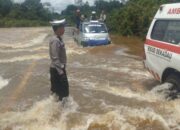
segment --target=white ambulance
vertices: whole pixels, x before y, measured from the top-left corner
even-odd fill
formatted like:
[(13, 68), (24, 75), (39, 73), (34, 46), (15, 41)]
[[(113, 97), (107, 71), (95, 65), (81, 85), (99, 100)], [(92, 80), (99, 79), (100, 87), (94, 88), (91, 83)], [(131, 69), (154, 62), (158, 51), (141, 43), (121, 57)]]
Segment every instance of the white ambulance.
[(145, 66), (154, 77), (156, 79), (163, 83), (166, 82), (172, 83), (174, 87), (178, 88), (179, 91), (180, 89), (180, 3), (177, 3), (173, 4), (166, 4), (161, 6), (157, 12), (152, 22), (147, 35), (146, 40), (144, 47), (145, 53), (145, 58), (144, 62)]

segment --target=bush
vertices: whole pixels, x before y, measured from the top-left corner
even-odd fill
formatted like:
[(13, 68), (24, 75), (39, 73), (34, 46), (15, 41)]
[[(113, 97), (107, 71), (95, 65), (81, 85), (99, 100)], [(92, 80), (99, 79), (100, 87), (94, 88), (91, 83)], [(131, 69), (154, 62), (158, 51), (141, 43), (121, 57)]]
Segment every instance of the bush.
[(168, 0), (129, 0), (123, 7), (110, 12), (109, 12), (107, 21), (107, 25), (109, 29), (113, 31), (112, 32), (118, 33), (125, 36), (134, 36), (145, 37), (151, 22), (157, 10), (161, 4), (168, 3)]

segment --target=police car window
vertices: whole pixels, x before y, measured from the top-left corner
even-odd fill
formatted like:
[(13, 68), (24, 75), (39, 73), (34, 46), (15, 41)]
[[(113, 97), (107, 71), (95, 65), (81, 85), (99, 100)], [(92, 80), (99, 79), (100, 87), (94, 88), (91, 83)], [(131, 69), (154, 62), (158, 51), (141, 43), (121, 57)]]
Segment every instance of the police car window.
[(85, 24), (84, 28), (84, 32), (87, 33), (107, 33), (107, 30), (104, 24)]
[(156, 21), (156, 22), (152, 32), (151, 38), (157, 40), (167, 42), (173, 44), (180, 44), (180, 21), (174, 20), (160, 20)]

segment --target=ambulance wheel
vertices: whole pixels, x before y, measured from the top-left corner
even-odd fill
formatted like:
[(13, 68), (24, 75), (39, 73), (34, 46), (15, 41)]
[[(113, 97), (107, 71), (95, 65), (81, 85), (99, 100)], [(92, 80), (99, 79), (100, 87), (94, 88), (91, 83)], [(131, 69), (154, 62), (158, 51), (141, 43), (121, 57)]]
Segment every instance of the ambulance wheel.
[(171, 90), (171, 94), (169, 96), (173, 99), (179, 98), (178, 97), (179, 94), (180, 96), (180, 75), (176, 74), (175, 74), (168, 76), (165, 82), (170, 83), (173, 85), (170, 89)]

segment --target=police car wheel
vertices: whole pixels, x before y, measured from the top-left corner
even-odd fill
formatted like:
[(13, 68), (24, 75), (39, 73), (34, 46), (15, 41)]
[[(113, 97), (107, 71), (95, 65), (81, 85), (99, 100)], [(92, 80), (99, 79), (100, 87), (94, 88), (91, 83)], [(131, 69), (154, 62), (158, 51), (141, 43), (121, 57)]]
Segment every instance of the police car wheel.
[(170, 83), (173, 85), (171, 89), (169, 90), (172, 90), (172, 93), (169, 95), (173, 98), (177, 98), (180, 93), (180, 82), (179, 78), (180, 76), (176, 74), (168, 76), (165, 82)]

